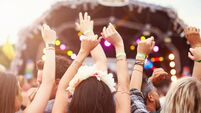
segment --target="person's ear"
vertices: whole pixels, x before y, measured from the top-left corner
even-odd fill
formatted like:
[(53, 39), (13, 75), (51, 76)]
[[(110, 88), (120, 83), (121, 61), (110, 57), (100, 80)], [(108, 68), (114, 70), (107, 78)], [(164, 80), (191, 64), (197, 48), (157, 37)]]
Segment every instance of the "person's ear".
[(150, 93), (148, 93), (148, 98), (150, 102), (154, 102), (154, 100), (155, 100), (153, 95), (150, 91)]

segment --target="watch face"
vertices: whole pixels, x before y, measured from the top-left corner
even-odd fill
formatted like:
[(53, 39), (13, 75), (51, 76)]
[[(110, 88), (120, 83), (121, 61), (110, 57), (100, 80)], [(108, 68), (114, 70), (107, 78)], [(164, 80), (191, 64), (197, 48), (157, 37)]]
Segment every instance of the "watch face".
[(117, 7), (121, 7), (127, 5), (128, 5), (129, 1), (130, 0), (98, 0), (99, 3), (105, 6), (110, 6)]

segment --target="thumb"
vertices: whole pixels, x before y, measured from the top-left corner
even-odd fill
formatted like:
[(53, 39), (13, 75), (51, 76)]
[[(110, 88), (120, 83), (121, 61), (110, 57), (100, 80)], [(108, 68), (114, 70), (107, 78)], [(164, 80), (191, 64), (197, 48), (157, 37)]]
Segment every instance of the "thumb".
[(195, 60), (195, 57), (189, 52), (188, 51), (188, 56), (191, 60)]
[(76, 22), (75, 24), (76, 26), (76, 30), (79, 31), (80, 31), (80, 27), (79, 23)]

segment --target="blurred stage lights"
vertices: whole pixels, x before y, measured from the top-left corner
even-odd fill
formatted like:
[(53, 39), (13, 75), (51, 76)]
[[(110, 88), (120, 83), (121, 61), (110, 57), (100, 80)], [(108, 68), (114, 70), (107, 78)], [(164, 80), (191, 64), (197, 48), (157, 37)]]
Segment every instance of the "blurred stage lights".
[(68, 56), (72, 56), (73, 55), (73, 51), (72, 50), (68, 50), (67, 53)]
[(140, 38), (142, 41), (147, 39), (146, 38), (145, 36), (141, 36)]
[(154, 52), (158, 52), (159, 51), (159, 47), (158, 46), (154, 46), (153, 50)]
[(111, 43), (106, 40), (105, 39), (104, 44), (106, 47), (112, 46), (111, 45)]
[(134, 51), (135, 50), (135, 46), (133, 45), (131, 45), (130, 48), (131, 51)]
[(62, 43), (61, 42), (60, 40), (56, 40), (55, 43), (56, 46), (58, 46)]
[(72, 60), (76, 59), (77, 55), (76, 54), (72, 54), (71, 57), (71, 59), (74, 59)]
[(175, 59), (175, 55), (171, 53), (171, 55), (170, 53), (168, 57), (170, 60), (174, 60)]
[(82, 34), (82, 32), (78, 32), (78, 33), (79, 38)]
[(152, 62), (147, 59), (145, 61), (144, 68), (147, 69), (152, 69), (154, 66), (153, 62)]
[(139, 37), (136, 41), (137, 45), (141, 40), (139, 39)]
[(177, 78), (174, 74), (172, 77), (171, 75), (171, 80), (172, 82), (176, 82), (177, 80)]
[(171, 69), (170, 73), (172, 74), (170, 75), (175, 75), (176, 74), (176, 70), (175, 69)]
[(175, 67), (175, 62), (173, 61), (172, 60), (169, 64), (170, 67), (173, 68)]
[(61, 44), (60, 47), (61, 50), (65, 50), (66, 49), (66, 45), (65, 44)]
[(160, 62), (164, 61), (164, 58), (162, 57), (155, 57), (151, 58), (151, 61), (154, 62)]

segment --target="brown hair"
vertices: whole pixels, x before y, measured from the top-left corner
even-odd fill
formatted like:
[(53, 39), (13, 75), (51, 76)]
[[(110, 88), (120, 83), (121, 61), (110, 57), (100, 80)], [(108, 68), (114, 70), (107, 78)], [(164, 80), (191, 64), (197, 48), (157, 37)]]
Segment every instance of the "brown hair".
[(113, 98), (113, 94), (111, 92), (109, 88), (104, 82), (100, 81), (98, 81), (96, 77), (91, 77), (81, 82), (76, 88), (72, 98), (71, 102), (69, 106), (69, 113), (115, 113), (115, 103)]
[(10, 73), (8, 73), (0, 72), (0, 113), (15, 113), (15, 104), (16, 94), (17, 96), (19, 92), (18, 87), (18, 83), (16, 78), (17, 77)]
[[(57, 79), (61, 79), (64, 74), (68, 68), (70, 66), (71, 62), (70, 60), (62, 56), (58, 56), (57, 54), (56, 59), (56, 77), (55, 78)], [(39, 70), (43, 70), (44, 62), (45, 61), (39, 60), (36, 65), (37, 65), (37, 69)]]

